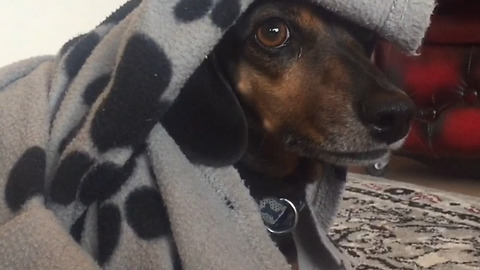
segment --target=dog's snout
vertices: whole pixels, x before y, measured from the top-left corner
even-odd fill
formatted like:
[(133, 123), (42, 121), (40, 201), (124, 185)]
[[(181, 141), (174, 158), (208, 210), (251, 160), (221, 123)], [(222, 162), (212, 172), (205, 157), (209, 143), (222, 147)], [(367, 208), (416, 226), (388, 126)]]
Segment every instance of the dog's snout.
[(415, 109), (415, 105), (409, 98), (402, 94), (382, 93), (383, 94), (377, 93), (365, 100), (362, 105), (361, 112), (364, 121), (370, 129), (373, 137), (377, 140), (384, 143), (389, 144), (396, 142), (406, 136), (410, 128), (410, 124), (414, 114)]

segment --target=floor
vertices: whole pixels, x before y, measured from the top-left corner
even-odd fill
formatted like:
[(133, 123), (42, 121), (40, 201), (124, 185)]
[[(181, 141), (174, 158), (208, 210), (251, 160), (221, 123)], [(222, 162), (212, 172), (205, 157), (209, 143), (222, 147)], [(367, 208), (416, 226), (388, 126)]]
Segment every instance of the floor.
[[(475, 179), (456, 177), (450, 176), (435, 169), (405, 158), (399, 157), (394, 157), (391, 161), (384, 174), (382, 177), (393, 180), (410, 183), (455, 193), (461, 193), (466, 195), (475, 196), (480, 198), (480, 179)], [(357, 168), (352, 170), (356, 172), (364, 172)]]

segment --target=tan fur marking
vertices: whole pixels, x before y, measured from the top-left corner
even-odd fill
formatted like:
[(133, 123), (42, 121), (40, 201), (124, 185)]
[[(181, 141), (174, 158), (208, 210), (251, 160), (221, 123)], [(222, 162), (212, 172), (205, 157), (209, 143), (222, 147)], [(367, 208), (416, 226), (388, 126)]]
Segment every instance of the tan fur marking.
[(307, 8), (303, 7), (299, 7), (298, 10), (299, 15), (298, 18), (297, 22), (303, 27), (307, 29), (311, 29), (317, 31), (324, 32), (326, 31), (324, 23), (320, 20), (320, 18)]

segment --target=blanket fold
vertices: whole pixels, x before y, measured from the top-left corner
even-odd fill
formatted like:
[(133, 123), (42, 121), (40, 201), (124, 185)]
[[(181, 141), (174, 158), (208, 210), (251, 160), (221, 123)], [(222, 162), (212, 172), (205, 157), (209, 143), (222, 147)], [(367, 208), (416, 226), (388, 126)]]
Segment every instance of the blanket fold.
[[(244, 115), (231, 89), (214, 92), (207, 84), (218, 83), (207, 56), (223, 35), (253, 0), (204, 0), (200, 1), (130, 0), (93, 30), (66, 43), (57, 56), (34, 58), (0, 69), (0, 220), (0, 264), (2, 269), (259, 269), (291, 269), (285, 259), (271, 240), (261, 219), (258, 207), (237, 172), (232, 166), (243, 153), (247, 133)], [(434, 1), (414, 0), (389, 0), (378, 2), (382, 8), (361, 4), (367, 1), (325, 0), (318, 3), (395, 41), (407, 51), (413, 52), (421, 42)], [(325, 247), (318, 258), (329, 258), (330, 266), (317, 265), (316, 260), (302, 263), (305, 269), (331, 269), (332, 263), (342, 269), (350, 268), (326, 238), (326, 232), (335, 212), (344, 184), (344, 170), (332, 167), (325, 179), (308, 188), (308, 198), (315, 229)]]
[(0, 268), (5, 270), (16, 269), (63, 269), (96, 270), (100, 268), (91, 256), (81, 248), (61, 226), (57, 222), (53, 213), (37, 205), (37, 207), (32, 207), (5, 224), (0, 229), (0, 248), (1, 252)]
[(407, 52), (415, 54), (422, 41), (427, 27), (430, 22), (430, 16), (435, 5), (435, 1), (409, 0), (374, 0), (321, 0), (320, 4), (344, 17), (348, 18), (362, 26), (366, 27), (375, 31), (381, 36), (397, 44)]

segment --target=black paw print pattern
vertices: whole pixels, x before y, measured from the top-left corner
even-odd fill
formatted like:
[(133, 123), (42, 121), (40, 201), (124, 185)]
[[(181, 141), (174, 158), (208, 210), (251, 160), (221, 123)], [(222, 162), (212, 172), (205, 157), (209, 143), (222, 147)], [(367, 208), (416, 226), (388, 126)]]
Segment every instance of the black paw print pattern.
[(230, 26), (236, 19), (240, 13), (240, 4), (238, 0), (219, 0), (214, 7), (213, 0), (181, 0), (176, 6), (174, 10), (175, 16), (180, 22), (189, 23), (200, 19), (209, 14), (211, 10), (210, 17), (214, 24), (224, 30)]

